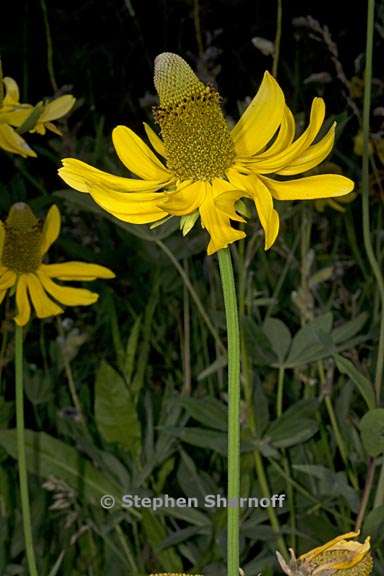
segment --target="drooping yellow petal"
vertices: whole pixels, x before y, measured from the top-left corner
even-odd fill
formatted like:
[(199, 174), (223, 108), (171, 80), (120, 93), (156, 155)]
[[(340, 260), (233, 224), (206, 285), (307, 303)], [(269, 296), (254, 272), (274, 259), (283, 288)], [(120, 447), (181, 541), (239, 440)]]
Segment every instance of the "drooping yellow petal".
[(32, 304), (36, 312), (37, 318), (45, 318), (63, 313), (63, 310), (54, 302), (48, 297), (44, 290), (40, 280), (35, 274), (29, 273), (22, 276), (25, 277)]
[(113, 175), (93, 167), (79, 160), (72, 158), (66, 158), (62, 160), (63, 167), (59, 169), (59, 175), (68, 185), (79, 191), (88, 193), (93, 182), (106, 189), (121, 192), (144, 192), (155, 191), (169, 184), (173, 180), (167, 176), (167, 180), (142, 180), (129, 178)]
[(282, 121), (285, 110), (284, 105), (285, 101), (283, 92), (274, 78), (267, 72), (265, 72), (261, 85), (256, 95), (245, 111), (240, 119), (233, 129), (231, 133), (237, 155), (240, 156), (248, 156), (256, 154), (262, 150), (268, 143), (277, 130)]
[(1, 274), (0, 279), (0, 290), (5, 290), (9, 288), (15, 284), (16, 282), (16, 273), (12, 270), (7, 269)]
[(154, 192), (130, 193), (116, 192), (104, 189), (94, 183), (90, 184), (89, 192), (95, 202), (105, 210), (117, 218), (123, 221), (136, 224), (143, 224), (155, 222), (165, 217), (169, 214), (157, 205), (164, 197), (164, 193)]
[(41, 255), (43, 255), (47, 252), (51, 245), (55, 242), (59, 235), (61, 226), (61, 218), (59, 210), (56, 205), (50, 206), (50, 208), (46, 217), (43, 228), (42, 233)]
[(42, 264), (39, 269), (43, 271), (49, 278), (57, 278), (61, 280), (66, 280), (91, 281), (100, 278), (108, 279), (116, 277), (112, 271), (105, 267), (100, 265), (73, 261), (68, 262), (55, 264)]
[(45, 105), (41, 114), (39, 118), (39, 123), (44, 123), (53, 121), (62, 117), (70, 111), (74, 105), (76, 100), (73, 96), (68, 94), (69, 95), (64, 95), (54, 99), (46, 104)]
[(3, 106), (10, 106), (15, 104), (19, 102), (19, 90), (18, 86), (16, 82), (13, 78), (9, 77), (3, 77), (3, 81), (5, 85), (5, 95), (3, 101)]
[(180, 216), (191, 214), (203, 203), (206, 191), (206, 187), (202, 181), (193, 182), (192, 180), (188, 180), (181, 182), (177, 182), (175, 192), (166, 192), (163, 199), (159, 205), (163, 210), (170, 214)]
[(19, 154), (24, 157), (37, 157), (36, 153), (31, 149), (23, 138), (10, 126), (6, 124), (0, 124), (0, 147), (7, 151), (15, 154)]
[(228, 176), (232, 184), (244, 190), (246, 195), (254, 200), (255, 205), (265, 236), (265, 250), (269, 249), (275, 241), (279, 230), (279, 215), (273, 207), (273, 200), (270, 192), (263, 182), (255, 175), (241, 175), (235, 170), (229, 170)]
[(207, 230), (210, 236), (210, 240), (207, 251), (208, 255), (210, 255), (222, 248), (226, 247), (230, 244), (245, 237), (245, 232), (237, 230), (232, 227), (228, 215), (223, 212), (215, 206), (215, 199), (211, 184), (207, 182), (202, 182), (206, 189), (205, 196), (205, 200), (199, 208), (202, 224)]
[(278, 200), (306, 200), (322, 198), (328, 198), (342, 196), (352, 191), (354, 187), (354, 182), (348, 178), (340, 175), (328, 174), (323, 174), (285, 181), (279, 181), (262, 176), (259, 177), (269, 190), (274, 198)]
[(157, 153), (164, 157), (168, 156), (167, 155), (166, 149), (162, 140), (161, 139), (145, 121), (144, 124), (144, 128), (147, 136), (153, 148), (154, 148)]
[(170, 173), (140, 137), (135, 134), (132, 130), (125, 126), (120, 125), (115, 128), (112, 133), (113, 144), (120, 159), (129, 170), (136, 175), (144, 179), (153, 180), (160, 180), (165, 181), (170, 179)]
[(236, 203), (240, 197), (244, 196), (244, 190), (240, 190), (230, 182), (220, 179), (215, 179), (213, 183), (213, 192), (215, 205), (231, 219), (240, 222), (245, 222), (245, 220), (236, 210)]
[(320, 164), (328, 155), (331, 151), (334, 143), (336, 123), (335, 122), (325, 136), (317, 143), (312, 145), (298, 157), (298, 159), (291, 163), (282, 170), (281, 169), (277, 174), (289, 176), (305, 172)]
[(99, 296), (99, 295), (86, 289), (63, 286), (61, 286), (52, 281), (50, 277), (40, 268), (37, 272), (38, 277), (45, 290), (59, 302), (65, 305), (73, 306), (84, 305), (90, 305), (96, 302)]
[(246, 161), (246, 165), (259, 173), (266, 174), (274, 172), (279, 172), (300, 157), (305, 150), (311, 145), (318, 133), (324, 120), (325, 114), (325, 105), (322, 98), (315, 98), (312, 104), (309, 124), (305, 131), (290, 145), (276, 154), (270, 157), (256, 156)]
[(18, 280), (16, 288), (16, 300), (17, 314), (14, 319), (16, 323), (20, 326), (25, 326), (28, 322), (30, 318), (31, 309), (27, 289), (27, 280), (26, 275), (21, 275)]
[(302, 554), (299, 558), (301, 560), (311, 560), (320, 554), (335, 546), (337, 544), (344, 540), (348, 540), (349, 539), (358, 537), (361, 531), (352, 531), (338, 536), (324, 544), (313, 549), (306, 553)]

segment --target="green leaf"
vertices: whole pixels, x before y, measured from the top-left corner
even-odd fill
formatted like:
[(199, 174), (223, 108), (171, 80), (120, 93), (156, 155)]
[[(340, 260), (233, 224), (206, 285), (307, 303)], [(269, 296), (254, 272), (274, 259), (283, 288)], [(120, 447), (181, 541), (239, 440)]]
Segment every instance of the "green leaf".
[(360, 331), (367, 320), (368, 314), (364, 312), (353, 319), (335, 328), (332, 333), (333, 340), (335, 344), (339, 344), (344, 342), (354, 337)]
[(136, 320), (132, 328), (128, 339), (125, 353), (124, 366), (124, 375), (128, 383), (131, 383), (135, 362), (135, 357), (137, 349), (139, 334), (142, 320), (140, 315)]
[(227, 406), (215, 398), (208, 397), (203, 399), (187, 398), (181, 398), (180, 403), (185, 409), (189, 415), (202, 424), (215, 429), (225, 431), (227, 430)]
[(184, 427), (163, 427), (164, 431), (181, 441), (191, 445), (216, 451), (225, 456), (227, 455), (227, 434), (225, 433), (202, 428), (196, 427), (182, 428)]
[(227, 358), (223, 356), (219, 356), (215, 361), (206, 368), (199, 373), (196, 380), (200, 381), (216, 373), (221, 369), (227, 366)]
[(161, 546), (167, 535), (163, 520), (148, 510), (142, 510), (142, 523), (148, 542), (156, 555), (160, 565), (161, 569), (173, 572), (181, 572), (182, 568), (182, 563), (177, 553), (172, 549), (160, 550)]
[(360, 428), (363, 444), (368, 454), (373, 457), (377, 457), (384, 452), (384, 408), (375, 408), (366, 413), (360, 422)]
[(274, 421), (266, 431), (265, 436), (271, 440), (272, 445), (278, 448), (286, 448), (304, 442), (313, 436), (318, 431), (318, 424), (314, 417), (318, 407), (318, 400), (301, 400), (296, 403), (287, 410), (281, 417)]
[(265, 334), (270, 342), (272, 346), (273, 351), (276, 355), (278, 359), (280, 365), (282, 365), (286, 356), (292, 340), (291, 334), (287, 326), (280, 320), (276, 318), (269, 318), (264, 322), (263, 330)]
[[(36, 432), (25, 430), (25, 442), (27, 466), (29, 472), (45, 478), (52, 476), (65, 481), (75, 492), (80, 493), (85, 500), (92, 503), (98, 502), (102, 495), (108, 494), (121, 498), (122, 487), (117, 483), (106, 477), (74, 448), (62, 442), (43, 432)], [(0, 444), (10, 456), (17, 459), (17, 445), (16, 430), (0, 430)]]
[(294, 337), (289, 355), (284, 365), (288, 368), (292, 368), (315, 361), (328, 356), (333, 352), (333, 343), (331, 333), (333, 317), (330, 312), (316, 318), (300, 329)]
[(253, 362), (258, 365), (264, 365), (271, 366), (276, 363), (277, 357), (272, 348), (272, 346), (263, 329), (255, 323), (253, 319), (249, 317), (243, 317), (242, 325), (245, 341), (249, 355)]
[(116, 442), (137, 455), (140, 450), (141, 430), (134, 403), (123, 379), (110, 365), (103, 361), (100, 366), (96, 377), (95, 394), (95, 417), (97, 426), (100, 433), (107, 442)]
[(370, 535), (377, 545), (384, 537), (384, 505), (381, 505), (369, 512), (365, 519), (363, 527), (363, 538), (364, 538)]
[(333, 356), (335, 362), (338, 369), (342, 374), (346, 374), (356, 386), (367, 405), (368, 409), (372, 410), (375, 406), (375, 396), (373, 386), (371, 382), (356, 368), (350, 360), (336, 353)]

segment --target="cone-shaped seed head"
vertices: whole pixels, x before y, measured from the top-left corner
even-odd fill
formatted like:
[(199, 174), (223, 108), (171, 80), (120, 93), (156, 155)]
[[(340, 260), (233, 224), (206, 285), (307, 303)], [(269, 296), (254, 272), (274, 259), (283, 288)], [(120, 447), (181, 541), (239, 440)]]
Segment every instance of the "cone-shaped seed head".
[(225, 175), (225, 170), (231, 165), (234, 158), (234, 148), (230, 133), (220, 107), (220, 97), (216, 91), (199, 80), (190, 67), (180, 56), (170, 53), (161, 53), (155, 60), (154, 83), (160, 99), (160, 106), (154, 110), (156, 120), (159, 124), (167, 153), (168, 167), (179, 179), (208, 180)]
[(37, 269), (41, 262), (41, 249), (42, 233), (40, 223), (27, 204), (19, 202), (12, 206), (4, 226), (5, 230), (5, 235), (1, 263), (10, 269), (22, 273), (32, 272)]

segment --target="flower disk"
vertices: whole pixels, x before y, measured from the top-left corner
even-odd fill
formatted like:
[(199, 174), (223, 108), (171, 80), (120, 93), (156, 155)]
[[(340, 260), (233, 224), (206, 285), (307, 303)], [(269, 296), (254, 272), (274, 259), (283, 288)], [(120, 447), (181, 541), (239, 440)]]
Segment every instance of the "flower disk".
[(195, 75), (187, 63), (179, 56), (169, 53), (164, 53), (156, 58), (154, 80), (160, 99), (160, 106), (154, 109), (155, 118), (161, 129), (161, 133), (167, 153), (167, 167), (181, 180), (188, 179), (209, 181), (214, 178), (224, 176), (226, 169), (230, 167), (234, 159), (234, 148), (230, 133), (220, 107), (220, 96), (212, 87), (204, 85)]

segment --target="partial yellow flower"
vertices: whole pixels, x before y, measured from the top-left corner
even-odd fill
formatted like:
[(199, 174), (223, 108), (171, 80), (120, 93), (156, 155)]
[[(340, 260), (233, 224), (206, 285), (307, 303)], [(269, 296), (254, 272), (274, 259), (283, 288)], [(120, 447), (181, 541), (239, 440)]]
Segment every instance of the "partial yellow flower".
[(8, 290), (15, 294), (17, 311), (15, 318), (16, 323), (20, 326), (26, 325), (30, 318), (32, 305), (38, 318), (45, 318), (63, 313), (58, 303), (71, 306), (88, 305), (93, 304), (98, 298), (98, 294), (82, 288), (67, 287), (56, 283), (53, 279), (65, 281), (73, 280), (82, 281), (91, 281), (97, 278), (111, 278), (115, 276), (113, 272), (104, 266), (76, 261), (54, 264), (43, 263), (43, 259), (51, 245), (57, 238), (60, 232), (61, 224), (60, 212), (55, 205), (50, 208), (43, 226), (39, 221), (28, 206), (23, 203), (16, 203), (12, 207), (5, 222), (0, 222), (0, 303), (3, 301)]
[[(321, 199), (315, 200), (315, 209), (320, 212), (324, 212), (325, 208), (329, 207), (341, 213), (345, 213), (346, 209), (346, 205), (350, 204), (356, 199), (357, 195), (357, 191), (353, 191), (349, 193), (336, 199), (330, 198)], [(325, 162), (322, 166), (317, 169), (313, 170), (313, 173), (321, 173), (330, 172), (336, 174), (342, 174), (342, 170), (339, 165), (332, 162)]]
[(53, 121), (61, 118), (70, 111), (75, 102), (75, 98), (71, 95), (64, 95), (47, 102), (39, 102), (35, 107), (30, 104), (20, 103), (19, 89), (15, 80), (9, 77), (5, 77), (0, 80), (3, 84), (4, 90), (4, 96), (0, 104), (0, 148), (12, 153), (19, 154), (24, 157), (36, 157), (36, 153), (32, 150), (24, 139), (17, 130), (24, 132), (36, 132), (43, 135), (47, 129), (57, 134), (61, 135), (61, 133), (53, 123)]
[(111, 175), (72, 158), (64, 159), (59, 174), (68, 185), (82, 192), (89, 193), (97, 204), (119, 219), (136, 224), (159, 222), (171, 215), (181, 217), (180, 225), (185, 235), (199, 218), (210, 236), (207, 254), (211, 254), (244, 237), (246, 233), (231, 226), (233, 221), (244, 222), (243, 211), (238, 202), (241, 197), (253, 199), (265, 236), (265, 249), (271, 248), (277, 236), (279, 227), (279, 217), (273, 206), (273, 200), (303, 200), (344, 196), (354, 188), (353, 182), (344, 176), (327, 174), (298, 178), (291, 178), (317, 166), (330, 152), (334, 143), (335, 123), (319, 141), (315, 142), (325, 117), (325, 105), (321, 98), (314, 98), (308, 128), (295, 140), (295, 122), (291, 112), (285, 103), (284, 94), (275, 79), (267, 71), (255, 97), (233, 129), (229, 129), (220, 106), (220, 97), (214, 88), (204, 85), (181, 57), (171, 53), (163, 53), (155, 59), (155, 84), (160, 100), (160, 106), (155, 109), (155, 118), (160, 127), (162, 139), (145, 123), (145, 132), (158, 157), (129, 127), (117, 126), (112, 133), (113, 144), (121, 161), (137, 178), (128, 178)]
[(370, 537), (367, 537), (363, 544), (356, 541), (347, 541), (358, 536), (360, 532), (350, 532), (339, 536), (325, 544), (310, 551), (302, 555), (297, 559), (292, 549), (290, 549), (291, 557), (289, 565), (284, 559), (279, 552), (276, 552), (280, 566), (284, 573), (290, 576), (368, 576), (372, 573), (373, 567), (373, 561), (370, 549)]

